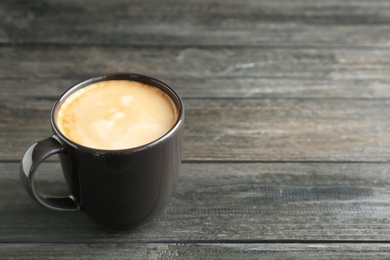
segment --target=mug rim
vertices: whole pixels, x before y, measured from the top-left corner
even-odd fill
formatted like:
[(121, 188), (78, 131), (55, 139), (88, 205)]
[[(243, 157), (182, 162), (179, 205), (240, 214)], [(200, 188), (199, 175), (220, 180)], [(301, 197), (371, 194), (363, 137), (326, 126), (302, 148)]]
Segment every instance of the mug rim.
[[(152, 77), (136, 73), (110, 73), (112, 74), (107, 74), (90, 78), (79, 82), (68, 89), (59, 97), (53, 106), (51, 112), (51, 125), (55, 135), (62, 141), (66, 143), (70, 146), (76, 149), (91, 153), (100, 154), (110, 154), (131, 153), (147, 149), (160, 143), (172, 136), (182, 126), (184, 119), (184, 107), (183, 102), (179, 95), (167, 84), (159, 80)], [(176, 107), (178, 112), (178, 116), (176, 121), (169, 131), (157, 139), (143, 145), (134, 147), (121, 149), (102, 149), (85, 146), (77, 143), (73, 141), (60, 131), (56, 123), (57, 113), (60, 107), (67, 98), (79, 90), (92, 84), (95, 83), (109, 80), (124, 80), (135, 81), (150, 85), (150, 86), (157, 87), (171, 98)]]

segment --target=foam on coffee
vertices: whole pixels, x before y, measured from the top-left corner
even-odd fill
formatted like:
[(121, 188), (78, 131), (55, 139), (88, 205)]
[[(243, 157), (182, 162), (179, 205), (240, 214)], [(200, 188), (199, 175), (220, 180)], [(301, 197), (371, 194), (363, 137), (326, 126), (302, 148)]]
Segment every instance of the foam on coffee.
[(58, 110), (56, 122), (61, 132), (71, 140), (81, 145), (93, 148), (108, 150), (126, 149), (140, 146), (154, 141), (166, 134), (173, 126), (177, 120), (178, 114), (176, 107), (170, 97), (158, 88), (134, 81), (122, 80), (109, 80), (92, 84), (79, 90), (66, 99)]

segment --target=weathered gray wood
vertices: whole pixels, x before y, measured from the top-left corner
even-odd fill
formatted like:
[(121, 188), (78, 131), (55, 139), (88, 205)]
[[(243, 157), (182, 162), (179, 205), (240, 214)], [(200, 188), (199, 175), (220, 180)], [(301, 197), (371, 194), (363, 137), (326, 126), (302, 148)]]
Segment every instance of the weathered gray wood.
[(38, 259), (120, 259), (138, 259), (142, 260), (149, 259), (159, 259), (163, 260), (174, 259), (190, 260), (195, 259), (261, 259), (324, 259), (328, 260), (337, 259), (388, 259), (390, 252), (390, 246), (387, 244), (354, 244), (350, 243), (342, 244), (277, 244), (266, 244), (258, 243), (254, 244), (216, 243), (210, 243), (178, 244), (170, 243), (164, 244), (152, 243), (144, 244), (130, 243), (132, 244), (123, 243), (115, 244), (107, 243), (105, 244), (14, 244), (11, 246), (0, 243), (0, 255), (6, 259), (27, 259), (31, 260)]
[(223, 0), (203, 1), (171, 1), (164, 3), (160, 1), (113, 1), (108, 2), (84, 1), (51, 1), (5, 0), (0, 2), (0, 43), (50, 43), (83, 44), (144, 45), (218, 45), (229, 46), (252, 45), (318, 45), (389, 46), (390, 29), (388, 25), (390, 21), (390, 7), (385, 0), (365, 1), (360, 0), (348, 1), (288, 1), (284, 0), (262, 1), (227, 1)]
[[(206, 79), (192, 77), (184, 78), (169, 77), (169, 75), (158, 75), (159, 79), (169, 84), (185, 99), (198, 98), (280, 98), (309, 98), (318, 99), (322, 98), (345, 99), (355, 99), (390, 98), (390, 79), (375, 79), (371, 78), (363, 79), (315, 79), (293, 78), (240, 77), (204, 78)], [(35, 78), (2, 79), (0, 87), (0, 98), (10, 98), (21, 97), (42, 99), (46, 99), (50, 98), (55, 99), (61, 95), (64, 91), (80, 81), (87, 79), (88, 76), (81, 76), (77, 79), (71, 79), (53, 78), (49, 79)]]
[(172, 47), (114, 47), (110, 46), (102, 47), (76, 46), (37, 46), (27, 47), (0, 47), (0, 79), (38, 78), (45, 79), (63, 79), (79, 81), (85, 78), (111, 72), (131, 71), (149, 75), (159, 78), (178, 78), (182, 79), (193, 78), (201, 79), (222, 78), (250, 78), (320, 80), (371, 80), (376, 81), (389, 80), (388, 68), (390, 64), (390, 49), (384, 48), (342, 48), (326, 47), (322, 48), (312, 47), (280, 47), (276, 46), (232, 48)]
[[(186, 118), (185, 141), (183, 155), (183, 160), (209, 161), (346, 161), (388, 162), (390, 157), (390, 139), (388, 134), (390, 127), (390, 113), (383, 113), (390, 107), (390, 100), (384, 99), (377, 100), (297, 99), (191, 99), (183, 101), (187, 109)], [(33, 143), (51, 135), (50, 120), (50, 110), (54, 103), (54, 99), (33, 99), (16, 98), (7, 100), (2, 99), (0, 106), (0, 122), (2, 130), (0, 134), (0, 153), (2, 160), (19, 160), (26, 149)]]
[[(311, 163), (299, 164), (295, 163), (269, 164), (258, 163), (240, 164), (183, 164), (177, 192), (168, 207), (162, 215), (147, 225), (128, 231), (113, 231), (100, 227), (82, 213), (61, 213), (50, 211), (38, 205), (28, 196), (19, 183), (18, 168), (17, 163), (0, 163), (1, 178), (0, 189), (0, 243), (46, 243), (131, 243), (135, 242), (178, 243), (202, 242), (207, 243), (235, 242), (250, 243), (265, 241), (305, 242), (366, 241), (390, 241), (390, 227), (389, 223), (390, 205), (390, 169), (387, 164), (374, 164)], [(38, 172), (39, 189), (49, 194), (65, 194), (59, 163), (46, 163)]]
[[(235, 259), (389, 259), (390, 224), (390, 141), (389, 137), (390, 73), (390, 3), (386, 0), (311, 0), (246, 0), (207, 0), (171, 1), (149, 0), (76, 1), (64, 0), (54, 1), (2, 0), (0, 4), (0, 259), (203, 259), (212, 258)], [(184, 150), (184, 162), (177, 193), (164, 213), (150, 224), (128, 231), (112, 231), (99, 226), (82, 213), (60, 213), (47, 210), (34, 203), (20, 186), (17, 162), (30, 144), (50, 135), (49, 112), (56, 98), (71, 85), (91, 76), (120, 71), (137, 72), (157, 77), (173, 85), (183, 97), (187, 110), (186, 140)], [(39, 189), (51, 194), (67, 194), (56, 158), (39, 168)]]

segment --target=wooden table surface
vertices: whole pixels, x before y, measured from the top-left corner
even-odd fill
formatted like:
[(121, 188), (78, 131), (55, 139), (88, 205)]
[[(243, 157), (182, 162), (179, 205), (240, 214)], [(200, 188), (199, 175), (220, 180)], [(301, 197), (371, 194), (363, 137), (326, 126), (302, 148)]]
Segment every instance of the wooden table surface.
[[(390, 259), (390, 2), (386, 0), (244, 0), (169, 0), (131, 1), (61, 0), (57, 1), (1, 0), (0, 8), (0, 259), (308, 259)], [(156, 77), (172, 85), (183, 98), (187, 113), (182, 167), (178, 189), (171, 203), (162, 215), (147, 225), (128, 231), (115, 231), (104, 228), (93, 222), (84, 213), (61, 213), (48, 210), (32, 201), (20, 184), (18, 170), (21, 157), (30, 145), (51, 135), (49, 115), (56, 98), (74, 84), (87, 78), (112, 72), (135, 72)], [(39, 168), (39, 189), (52, 193), (66, 193), (59, 163), (54, 157)]]

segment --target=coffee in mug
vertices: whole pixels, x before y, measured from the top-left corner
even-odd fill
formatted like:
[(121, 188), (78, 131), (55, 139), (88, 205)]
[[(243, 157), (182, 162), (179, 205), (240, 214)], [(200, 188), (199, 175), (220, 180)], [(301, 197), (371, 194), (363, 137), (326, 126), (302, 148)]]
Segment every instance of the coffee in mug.
[[(67, 90), (56, 102), (51, 112), (51, 125), (54, 135), (32, 145), (24, 154), (20, 167), (20, 179), (28, 194), (39, 204), (50, 209), (60, 211), (83, 211), (98, 223), (109, 227), (122, 229), (137, 226), (149, 221), (162, 212), (169, 202), (176, 188), (180, 165), (184, 126), (184, 107), (180, 98), (174, 90), (166, 84), (156, 79), (142, 75), (130, 73), (106, 75), (86, 80)], [(47, 158), (58, 153), (66, 182), (71, 193), (67, 196), (61, 197), (43, 194), (36, 188), (35, 176), (38, 166)]]
[(56, 121), (60, 131), (71, 140), (81, 145), (93, 148), (107, 150), (115, 150), (132, 148), (146, 144), (154, 141), (162, 136), (170, 130), (176, 122), (178, 115), (177, 109), (170, 97), (158, 88), (137, 81), (121, 80), (111, 80), (98, 82), (79, 90), (68, 97), (58, 110)]

